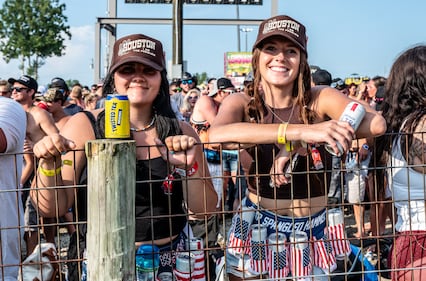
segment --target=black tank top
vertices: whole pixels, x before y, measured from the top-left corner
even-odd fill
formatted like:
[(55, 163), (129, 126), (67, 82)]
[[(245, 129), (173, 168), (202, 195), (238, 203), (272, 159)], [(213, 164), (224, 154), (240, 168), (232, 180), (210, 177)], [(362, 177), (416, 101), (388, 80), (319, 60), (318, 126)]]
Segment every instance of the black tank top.
[[(135, 242), (147, 241), (164, 238), (179, 234), (186, 224), (186, 215), (183, 204), (183, 198), (182, 181), (177, 181), (173, 182), (173, 190), (172, 194), (166, 194), (162, 187), (163, 182), (169, 173), (167, 162), (160, 157), (148, 160), (137, 160), (136, 165), (136, 187), (135, 210), (136, 221), (135, 228)], [(83, 112), (87, 115), (93, 126), (97, 140), (104, 138), (104, 111), (100, 112), (96, 121), (90, 112)], [(87, 189), (80, 188), (78, 191), (78, 197), (79, 218), (82, 222), (87, 220)], [(83, 171), (80, 183), (84, 183), (87, 176)], [(180, 176), (175, 175), (176, 179)]]

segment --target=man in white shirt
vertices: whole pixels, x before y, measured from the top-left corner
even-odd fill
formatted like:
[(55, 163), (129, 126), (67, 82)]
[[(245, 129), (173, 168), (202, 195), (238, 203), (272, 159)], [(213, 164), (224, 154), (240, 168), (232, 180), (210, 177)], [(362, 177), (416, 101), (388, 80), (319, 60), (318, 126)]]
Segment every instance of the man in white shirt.
[(21, 259), (21, 249), (20, 242), (24, 232), (23, 226), (24, 226), (23, 210), (19, 186), (23, 163), (22, 155), (26, 129), (26, 114), (22, 106), (13, 100), (5, 97), (0, 97), (0, 198), (1, 202), (0, 207), (0, 238), (1, 242), (0, 259), (0, 281), (16, 281), (18, 277), (19, 266)]

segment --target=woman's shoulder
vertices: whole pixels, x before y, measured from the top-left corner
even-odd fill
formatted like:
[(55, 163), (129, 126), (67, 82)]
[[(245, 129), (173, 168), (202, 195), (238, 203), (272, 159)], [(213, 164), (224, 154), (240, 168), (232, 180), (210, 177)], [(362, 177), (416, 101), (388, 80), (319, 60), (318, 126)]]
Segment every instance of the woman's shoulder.
[[(73, 140), (78, 139), (82, 139), (82, 141), (86, 140), (95, 139), (94, 131), (93, 126), (93, 120), (97, 119), (98, 114), (105, 109), (96, 109), (96, 110), (84, 112), (79, 112), (71, 116), (68, 120), (62, 127), (61, 134)], [(92, 114), (93, 118), (92, 121), (88, 114)]]
[(241, 93), (235, 93), (228, 96), (223, 102), (224, 104), (233, 105), (236, 107), (243, 107), (247, 106), (251, 99), (251, 97), (244, 93), (240, 92)]

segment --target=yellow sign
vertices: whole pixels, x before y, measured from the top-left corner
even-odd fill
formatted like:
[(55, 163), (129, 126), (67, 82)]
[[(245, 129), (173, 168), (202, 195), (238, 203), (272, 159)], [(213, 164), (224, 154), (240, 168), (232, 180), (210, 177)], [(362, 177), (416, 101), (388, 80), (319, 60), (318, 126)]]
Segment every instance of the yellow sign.
[(225, 55), (224, 65), (225, 71), (225, 76), (229, 77), (232, 76), (244, 76), (248, 74), (251, 70), (251, 65), (252, 53), (250, 52), (226, 52)]

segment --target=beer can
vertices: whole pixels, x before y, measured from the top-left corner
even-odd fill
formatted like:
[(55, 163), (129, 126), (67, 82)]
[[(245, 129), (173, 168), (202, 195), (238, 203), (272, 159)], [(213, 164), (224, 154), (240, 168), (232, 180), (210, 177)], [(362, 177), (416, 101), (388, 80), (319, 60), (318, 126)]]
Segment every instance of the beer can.
[(268, 238), (268, 257), (269, 269), (268, 267), (269, 278), (272, 278), (272, 280), (283, 280), (288, 276), (289, 272), (289, 252), (286, 241), (286, 235), (282, 233), (271, 233)]
[(174, 274), (176, 278), (175, 280), (180, 281), (191, 281), (192, 279), (193, 274), (195, 265), (195, 259), (193, 254), (188, 252), (182, 252), (177, 254), (176, 259), (176, 267), (174, 270)]
[(185, 240), (186, 248), (190, 253), (194, 255), (195, 262), (194, 263), (194, 269), (192, 279), (192, 281), (204, 281), (206, 280), (205, 269), (205, 254), (203, 248), (203, 240), (202, 238), (192, 237), (194, 238), (189, 238)]
[(237, 214), (233, 217), (233, 221), (230, 233), (228, 245), (228, 252), (234, 255), (243, 255), (245, 251), (245, 247), (249, 239), (250, 228), (252, 224), (254, 219), (255, 213), (253, 209), (245, 206), (241, 207), (241, 213)]
[(128, 99), (126, 95), (111, 94), (107, 96), (105, 103), (105, 138), (121, 139), (128, 138), (130, 137), (130, 108)]
[(251, 227), (250, 253), (250, 262), (249, 271), (254, 274), (265, 274), (268, 272), (267, 253), (267, 230), (266, 226), (259, 224), (253, 224)]
[(328, 210), (328, 222), (329, 224), (327, 228), (327, 235), (330, 240), (330, 242), (337, 260), (342, 260), (351, 253), (350, 243), (346, 236), (346, 233), (344, 223), (344, 215), (342, 210), (338, 208)]
[[(366, 113), (365, 107), (360, 104), (361, 103), (354, 102), (350, 102), (346, 107), (339, 119), (339, 121), (344, 121), (348, 122), (355, 131), (357, 130), (364, 117)], [(326, 150), (333, 155), (338, 156), (342, 156), (344, 152), (342, 147), (340, 143), (337, 143), (338, 148), (339, 150), (339, 154), (336, 154), (333, 150), (331, 146), (327, 144), (325, 146)]]
[(307, 276), (311, 275), (312, 271), (312, 265), (310, 252), (310, 248), (307, 234), (301, 231), (297, 231), (292, 233), (289, 238), (291, 243), (290, 248), (291, 271), (293, 276), (297, 278), (294, 278), (299, 281), (304, 280), (308, 280)]

